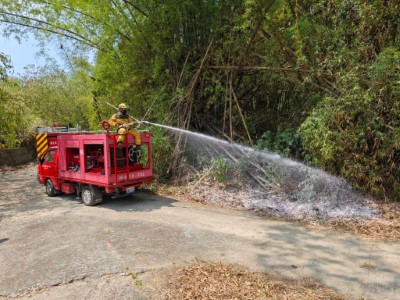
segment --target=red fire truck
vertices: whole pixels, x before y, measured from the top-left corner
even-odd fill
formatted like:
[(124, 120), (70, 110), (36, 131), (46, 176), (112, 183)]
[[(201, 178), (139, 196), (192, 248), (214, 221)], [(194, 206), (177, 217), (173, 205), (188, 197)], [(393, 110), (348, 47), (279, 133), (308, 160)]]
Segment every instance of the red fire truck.
[(149, 132), (141, 132), (141, 140), (142, 144), (140, 148), (135, 145), (133, 136), (127, 134), (122, 147), (117, 147), (118, 134), (110, 133), (108, 123), (103, 121), (104, 132), (95, 132), (73, 131), (67, 128), (58, 127), (44, 128), (39, 128), (36, 137), (36, 143), (38, 158), (38, 181), (45, 186), (47, 195), (51, 197), (59, 193), (74, 194), (81, 198), (85, 205), (91, 206), (102, 202), (103, 195), (107, 194), (115, 197), (132, 194), (140, 185), (153, 182), (152, 165), (152, 151), (151, 136)]

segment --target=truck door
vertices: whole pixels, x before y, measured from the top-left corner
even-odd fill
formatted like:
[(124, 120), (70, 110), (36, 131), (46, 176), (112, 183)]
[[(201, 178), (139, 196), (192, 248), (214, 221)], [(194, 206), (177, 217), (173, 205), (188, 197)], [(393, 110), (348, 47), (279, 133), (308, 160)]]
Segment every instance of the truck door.
[(56, 153), (56, 149), (49, 149), (45, 154), (43, 158), (43, 162), (41, 164), (39, 168), (39, 174), (40, 172), (42, 178), (56, 177), (57, 175), (57, 164)]

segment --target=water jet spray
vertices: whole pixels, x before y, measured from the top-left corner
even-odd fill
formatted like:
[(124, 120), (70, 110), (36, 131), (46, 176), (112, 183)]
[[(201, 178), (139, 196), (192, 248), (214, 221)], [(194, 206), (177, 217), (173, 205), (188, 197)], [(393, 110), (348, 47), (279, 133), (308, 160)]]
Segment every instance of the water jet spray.
[[(146, 121), (142, 121), (142, 123), (163, 128), (178, 134), (186, 135), (185, 149), (195, 155), (194, 159), (202, 162), (211, 163), (213, 159), (217, 159), (223, 157), (228, 159), (235, 168), (240, 169), (245, 165), (245, 172), (249, 175), (248, 182), (252, 179), (261, 192), (256, 196), (252, 195), (241, 200), (243, 206), (256, 211), (264, 210), (269, 211), (273, 210), (275, 215), (288, 217), (296, 219), (317, 219), (342, 218), (346, 219), (359, 217), (372, 218), (377, 213), (366, 204), (367, 197), (353, 190), (350, 184), (343, 179), (329, 174), (322, 170), (304, 164), (298, 161), (283, 157), (277, 153), (259, 150), (253, 148), (192, 131)], [(230, 177), (232, 182), (235, 177)]]

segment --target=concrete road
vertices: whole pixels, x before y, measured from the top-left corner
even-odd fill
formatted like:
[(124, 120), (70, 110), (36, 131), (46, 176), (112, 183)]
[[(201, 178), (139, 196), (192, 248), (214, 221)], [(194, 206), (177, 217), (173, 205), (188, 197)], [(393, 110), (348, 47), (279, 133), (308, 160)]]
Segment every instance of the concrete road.
[(369, 299), (400, 299), (400, 245), (388, 243), (363, 240), (348, 234), (339, 234), (333, 231), (316, 231), (285, 222), (273, 221), (257, 216), (252, 213), (213, 208), (144, 193), (138, 193), (132, 197), (105, 201), (99, 206), (87, 207), (73, 197), (64, 195), (51, 198), (45, 194), (44, 187), (37, 184), (34, 166), (21, 170), (1, 174), (0, 203), (0, 298), (11, 297), (37, 299), (117, 299), (141, 299), (158, 298), (170, 272), (175, 268), (189, 265), (197, 260), (235, 264), (257, 271), (275, 272), (294, 279), (310, 277), (338, 291), (349, 299), (358, 299), (363, 296)]

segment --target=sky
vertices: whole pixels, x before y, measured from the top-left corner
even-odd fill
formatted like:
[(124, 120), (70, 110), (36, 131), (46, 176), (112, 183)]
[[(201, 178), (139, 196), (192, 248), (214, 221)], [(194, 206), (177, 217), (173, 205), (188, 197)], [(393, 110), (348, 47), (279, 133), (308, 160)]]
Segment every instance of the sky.
[[(36, 40), (31, 36), (27, 39), (21, 40), (20, 44), (14, 37), (7, 38), (1, 35), (0, 36), (0, 52), (7, 55), (11, 58), (12, 64), (14, 68), (14, 72), (8, 75), (18, 76), (24, 74), (24, 67), (30, 64), (33, 64), (37, 66), (42, 66), (46, 64), (46, 59), (42, 56), (38, 55), (40, 49)], [(55, 45), (49, 45), (46, 50), (46, 54), (51, 58), (55, 59), (60, 66), (64, 66), (63, 60), (61, 56), (62, 52), (57, 49)]]

